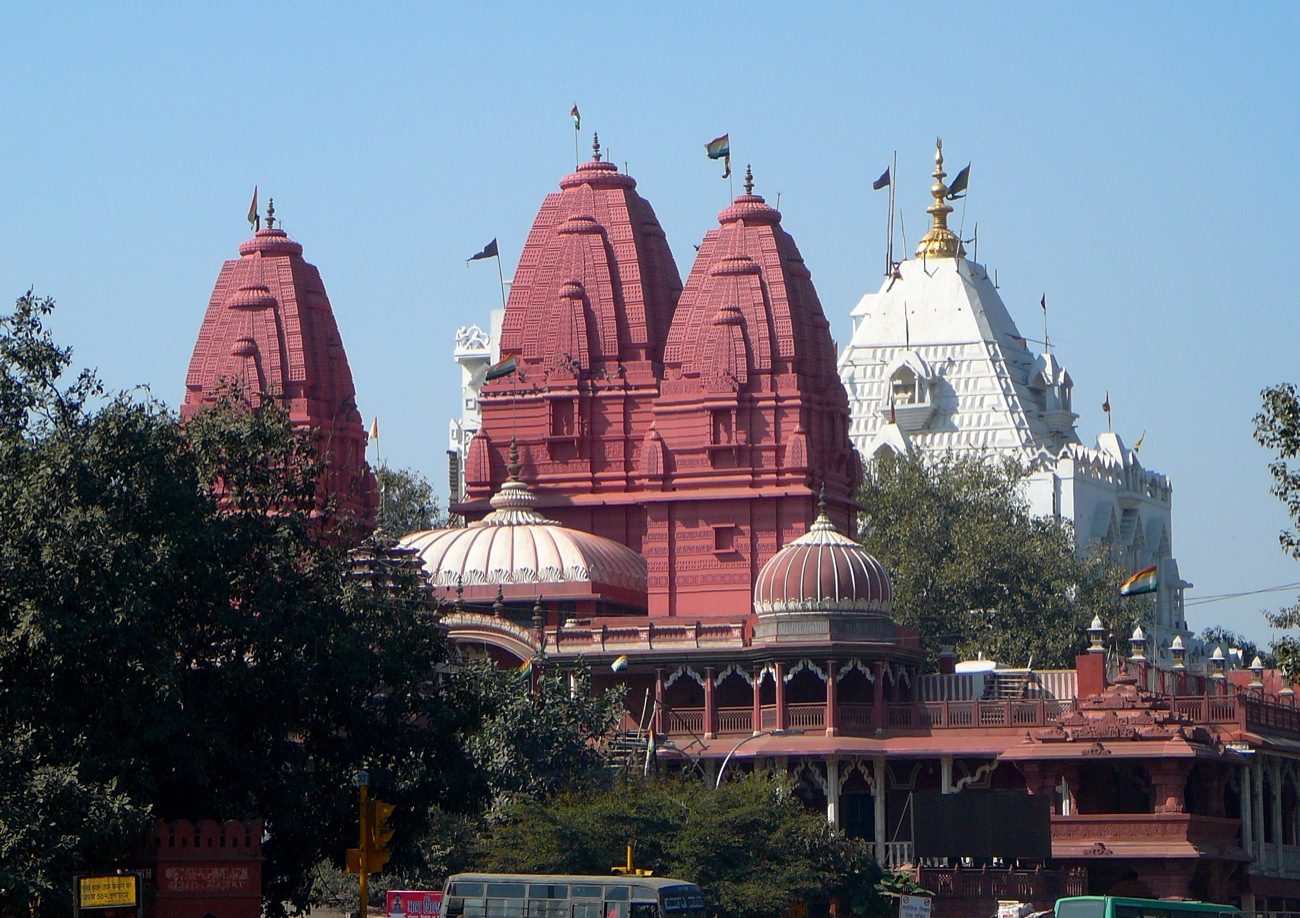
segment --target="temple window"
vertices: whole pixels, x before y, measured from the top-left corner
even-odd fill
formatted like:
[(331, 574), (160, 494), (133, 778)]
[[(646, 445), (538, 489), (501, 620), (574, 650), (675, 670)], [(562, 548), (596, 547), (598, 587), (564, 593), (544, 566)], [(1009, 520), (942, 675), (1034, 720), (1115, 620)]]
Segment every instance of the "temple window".
[(714, 409), (711, 413), (711, 444), (716, 445), (725, 445), (733, 442), (733, 418), (731, 409)]
[(575, 405), (572, 400), (564, 399), (557, 399), (550, 402), (550, 436), (555, 437), (570, 437), (575, 435)]

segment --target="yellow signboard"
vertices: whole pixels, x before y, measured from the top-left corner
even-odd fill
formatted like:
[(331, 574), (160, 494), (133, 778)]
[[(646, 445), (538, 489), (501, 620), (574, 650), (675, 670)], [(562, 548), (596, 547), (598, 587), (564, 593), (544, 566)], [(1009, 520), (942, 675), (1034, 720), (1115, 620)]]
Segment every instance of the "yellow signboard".
[(87, 876), (78, 878), (78, 907), (85, 909), (133, 906), (138, 905), (137, 877), (133, 875), (112, 875), (108, 876)]

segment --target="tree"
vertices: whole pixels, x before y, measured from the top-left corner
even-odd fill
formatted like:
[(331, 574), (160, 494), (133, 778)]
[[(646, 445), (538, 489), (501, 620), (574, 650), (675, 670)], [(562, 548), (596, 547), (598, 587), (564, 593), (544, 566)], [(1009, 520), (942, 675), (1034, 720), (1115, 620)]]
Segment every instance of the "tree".
[(883, 456), (866, 464), (858, 501), (865, 507), (860, 524), (860, 541), (887, 567), (894, 587), (894, 620), (919, 631), (931, 657), (946, 644), (969, 658), (979, 652), (1006, 663), (1044, 668), (1069, 667), (1086, 645), (1086, 629), (1095, 614), (1111, 624), (1131, 627), (1139, 600), (1121, 600), (1117, 588), (1125, 574), (1104, 551), (1077, 551), (1069, 522), (1032, 516), (1022, 493), (1025, 471), (1012, 461), (992, 462), (976, 457)]
[(793, 793), (788, 779), (761, 772), (726, 782), (718, 789), (692, 778), (629, 779), (610, 789), (568, 794), (550, 801), (526, 800), (507, 806), (479, 840), (478, 858), (482, 868), (505, 872), (606, 873), (623, 862), (625, 844), (633, 842), (635, 866), (700, 884), (710, 911), (746, 918), (777, 916), (793, 904), (813, 898), (868, 896), (879, 874), (863, 842), (834, 832), (820, 813), (809, 811)]
[(450, 523), (448, 516), (440, 511), (437, 500), (432, 487), (420, 473), (411, 469), (393, 469), (385, 465), (380, 465), (376, 473), (381, 497), (378, 528), (386, 536), (397, 539), (414, 532), (447, 527)]
[(27, 295), (0, 325), (0, 645), (0, 730), (9, 740), (0, 760), (0, 912), (67, 913), (73, 871), (106, 868), (138, 846), (149, 818), (265, 818), (268, 834), (264, 887), (268, 912), (306, 902), (312, 866), (324, 856), (338, 856), (356, 831), (354, 773), (363, 764), (382, 777), (403, 815), (397, 828), (418, 836), (431, 803), (467, 799), (469, 767), (461, 746), (429, 738), (454, 735), (465, 725), (429, 673), (448, 655), (441, 633), (428, 619), (426, 595), (417, 576), (399, 567), (372, 578), (352, 577), (344, 545), (328, 536), (315, 495), (320, 460), (270, 399), (254, 410), (230, 399), (181, 426), (160, 404), (120, 396), (97, 400), (98, 385), (88, 373), (61, 384), (71, 358), (41, 326), (53, 303)]
[[(1277, 453), (1277, 458), (1268, 466), (1274, 482), (1270, 491), (1284, 503), (1293, 525), (1279, 534), (1279, 541), (1283, 549), (1293, 557), (1300, 558), (1300, 472), (1291, 465), (1300, 455), (1300, 394), (1294, 384), (1284, 383), (1264, 389), (1261, 393), (1262, 410), (1254, 419), (1256, 442)], [(1276, 666), (1293, 682), (1300, 677), (1300, 640), (1290, 634), (1271, 642), (1270, 648)], [(1273, 628), (1300, 628), (1300, 603), (1290, 607), (1265, 614)]]

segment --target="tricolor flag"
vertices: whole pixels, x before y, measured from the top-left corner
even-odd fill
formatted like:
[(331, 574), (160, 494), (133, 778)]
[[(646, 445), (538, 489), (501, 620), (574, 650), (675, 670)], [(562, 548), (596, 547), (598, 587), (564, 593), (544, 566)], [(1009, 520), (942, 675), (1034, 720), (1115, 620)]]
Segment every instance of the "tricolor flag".
[(485, 381), (489, 381), (507, 376), (516, 372), (518, 368), (518, 354), (509, 354), (499, 362), (488, 368), (484, 377)]
[(532, 670), (533, 660), (530, 658), (522, 662), (517, 669), (518, 672), (524, 675), (530, 675)]
[(1153, 566), (1137, 572), (1127, 579), (1120, 587), (1120, 596), (1128, 596), (1157, 592), (1157, 568)]
[(614, 672), (620, 672), (626, 669), (629, 661), (627, 655), (620, 655), (611, 665), (611, 670)]
[(729, 134), (724, 134), (706, 144), (706, 150), (708, 158), (715, 160), (730, 156), (729, 138)]
[(887, 168), (877, 180), (873, 182), (872, 187), (873, 190), (880, 190), (891, 185), (891, 181), (890, 168)]
[(580, 129), (581, 119), (578, 105), (575, 101), (571, 110), (570, 114), (574, 121), (575, 131), (579, 131)]
[(496, 237), (490, 243), (485, 246), (483, 250), (467, 259), (467, 263), (477, 260), (499, 257), (498, 245)]
[(247, 217), (251, 228), (255, 231), (260, 229), (260, 218), (258, 212), (258, 189), (256, 184)]
[(370, 439), (377, 441), (379, 434), (377, 415), (372, 422), (369, 434)]

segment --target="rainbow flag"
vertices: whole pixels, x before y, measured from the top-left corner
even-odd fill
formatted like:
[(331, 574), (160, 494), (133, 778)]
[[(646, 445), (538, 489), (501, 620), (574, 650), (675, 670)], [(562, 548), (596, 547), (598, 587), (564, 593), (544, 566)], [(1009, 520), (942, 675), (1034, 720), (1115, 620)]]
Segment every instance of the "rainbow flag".
[(708, 158), (714, 160), (730, 156), (729, 139), (729, 133), (717, 138), (706, 144), (706, 150)]
[(1135, 573), (1120, 586), (1120, 596), (1130, 596), (1156, 592), (1157, 588), (1157, 568), (1153, 566)]
[(628, 665), (629, 659), (627, 655), (620, 655), (611, 665), (611, 671), (618, 672), (625, 670)]

